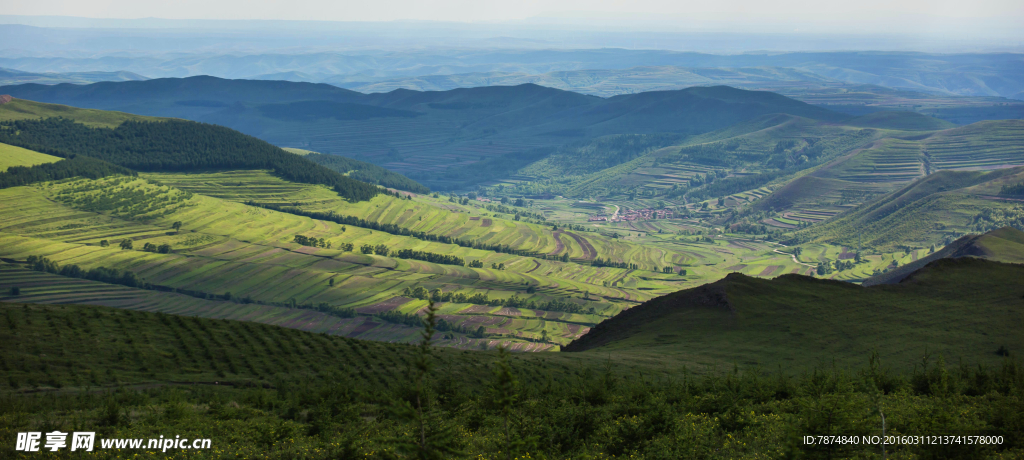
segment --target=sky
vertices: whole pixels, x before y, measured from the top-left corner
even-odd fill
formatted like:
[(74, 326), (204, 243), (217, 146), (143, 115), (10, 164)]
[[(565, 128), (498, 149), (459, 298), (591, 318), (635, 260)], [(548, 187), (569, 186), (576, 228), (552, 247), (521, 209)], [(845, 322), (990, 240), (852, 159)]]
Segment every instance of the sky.
[(1024, 22), (1024, 0), (858, 0), (854, 1), (802, 0), (683, 0), (371, 0), (290, 0), (286, 2), (276, 0), (0, 0), (0, 10), (6, 15), (50, 15), (101, 18), (135, 19), (140, 18), (246, 20), (391, 21), (516, 22), (527, 24), (658, 31), (697, 31), (866, 34), (885, 33), (955, 35), (971, 38), (995, 36), (1013, 38), (1022, 35), (1017, 31)]

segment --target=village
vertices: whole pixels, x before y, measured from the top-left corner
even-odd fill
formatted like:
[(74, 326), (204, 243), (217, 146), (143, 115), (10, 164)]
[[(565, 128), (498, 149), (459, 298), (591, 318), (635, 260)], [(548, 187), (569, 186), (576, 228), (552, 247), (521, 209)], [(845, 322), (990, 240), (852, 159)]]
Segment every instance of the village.
[(610, 217), (602, 214), (595, 215), (588, 218), (588, 222), (608, 222), (631, 221), (653, 220), (660, 219), (666, 219), (674, 217), (674, 212), (666, 209), (657, 209), (647, 208), (635, 210), (626, 208), (622, 210), (617, 209)]

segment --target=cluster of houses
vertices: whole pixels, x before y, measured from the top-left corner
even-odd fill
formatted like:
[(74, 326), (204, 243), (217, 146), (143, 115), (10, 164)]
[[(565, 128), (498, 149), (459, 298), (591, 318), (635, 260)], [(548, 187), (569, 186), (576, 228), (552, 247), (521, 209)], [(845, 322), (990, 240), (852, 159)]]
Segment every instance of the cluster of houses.
[(670, 210), (645, 208), (636, 210), (628, 209), (617, 212), (610, 216), (606, 216), (601, 214), (589, 217), (587, 221), (594, 222), (599, 222), (604, 221), (608, 222), (652, 220), (661, 219), (666, 219), (674, 217), (674, 212)]

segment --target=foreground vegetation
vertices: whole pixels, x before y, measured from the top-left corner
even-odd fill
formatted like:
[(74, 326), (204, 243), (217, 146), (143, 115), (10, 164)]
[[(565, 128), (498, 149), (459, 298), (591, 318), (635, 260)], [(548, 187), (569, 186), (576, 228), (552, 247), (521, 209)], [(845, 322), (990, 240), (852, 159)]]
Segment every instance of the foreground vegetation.
[[(854, 370), (826, 365), (802, 374), (760, 370), (698, 369), (613, 365), (602, 356), (568, 359), (566, 354), (506, 354), (502, 352), (459, 351), (367, 342), (241, 322), (187, 318), (98, 307), (5, 304), (0, 310), (1, 364), (8, 378), (0, 384), (0, 437), (12, 440), (19, 431), (95, 430), (100, 438), (175, 436), (212, 439), (211, 451), (96, 451), (88, 458), (123, 458), (134, 454), (160, 458), (495, 458), (790, 458), (881, 458), (883, 446), (858, 444), (803, 445), (803, 435), (890, 436), (945, 435), (1001, 437), (1001, 444), (949, 445), (887, 445), (888, 458), (1017, 458), (1024, 449), (1024, 369), (1008, 358), (991, 367), (950, 366), (956, 356), (925, 358), (912, 367), (892, 369), (870, 355)], [(31, 457), (50, 458), (48, 453), (30, 453)]]

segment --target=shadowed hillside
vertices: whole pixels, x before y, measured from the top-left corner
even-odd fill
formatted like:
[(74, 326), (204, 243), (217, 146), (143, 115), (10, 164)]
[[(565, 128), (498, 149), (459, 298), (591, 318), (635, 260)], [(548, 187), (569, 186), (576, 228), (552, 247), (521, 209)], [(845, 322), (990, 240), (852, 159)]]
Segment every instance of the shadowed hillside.
[(975, 257), (1004, 262), (1020, 264), (1024, 262), (1024, 232), (1010, 227), (1004, 227), (981, 235), (972, 235), (964, 236), (931, 255), (911, 263), (899, 267), (882, 274), (867, 279), (861, 284), (865, 286), (899, 283), (906, 279), (919, 269), (939, 259), (967, 257)]
[(715, 283), (653, 299), (600, 324), (564, 348), (564, 352), (629, 353), (638, 356), (657, 355), (665, 359), (720, 366), (738, 364), (807, 368), (819, 362), (854, 363), (857, 357), (876, 350), (889, 362), (911, 365), (925, 353), (962, 357), (965, 362), (994, 363), (999, 346), (1019, 350), (1024, 344), (1018, 330), (1024, 315), (1024, 307), (1020, 300), (1024, 290), (1019, 281), (1024, 278), (1024, 266), (969, 258), (936, 260), (899, 285), (867, 287), (797, 275), (786, 275), (768, 281), (734, 273)]

